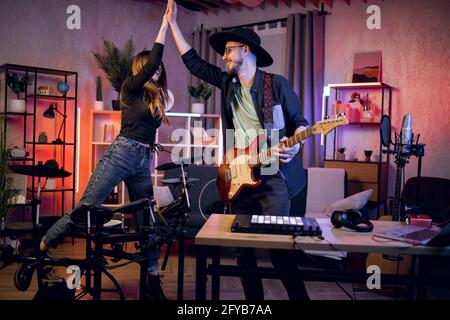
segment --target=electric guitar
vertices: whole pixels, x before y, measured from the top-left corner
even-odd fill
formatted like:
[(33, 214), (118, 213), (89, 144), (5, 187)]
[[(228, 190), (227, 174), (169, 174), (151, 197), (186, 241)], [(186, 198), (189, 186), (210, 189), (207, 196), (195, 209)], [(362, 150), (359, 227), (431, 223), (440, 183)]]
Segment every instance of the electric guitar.
[[(265, 139), (265, 135), (260, 135), (252, 141), (250, 145), (246, 148), (232, 148), (226, 153), (218, 171), (217, 184), (220, 196), (224, 202), (232, 202), (238, 195), (242, 188), (247, 187), (256, 187), (260, 185), (261, 180), (255, 180), (253, 176), (253, 169), (259, 166), (273, 156), (270, 148), (264, 151), (257, 153), (259, 143)], [(349, 122), (345, 114), (342, 114), (319, 122), (303, 131), (299, 132), (275, 146), (280, 147), (291, 147), (300, 142), (315, 134), (327, 134), (332, 130), (339, 126), (347, 125)]]

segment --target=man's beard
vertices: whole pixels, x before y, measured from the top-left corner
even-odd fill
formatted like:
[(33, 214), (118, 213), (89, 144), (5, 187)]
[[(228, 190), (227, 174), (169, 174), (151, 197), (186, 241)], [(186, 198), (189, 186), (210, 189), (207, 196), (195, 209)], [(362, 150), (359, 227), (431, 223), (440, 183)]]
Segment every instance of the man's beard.
[(243, 59), (240, 59), (232, 63), (231, 69), (227, 63), (227, 73), (231, 76), (237, 76), (239, 71), (240, 71), (241, 67), (243, 64)]

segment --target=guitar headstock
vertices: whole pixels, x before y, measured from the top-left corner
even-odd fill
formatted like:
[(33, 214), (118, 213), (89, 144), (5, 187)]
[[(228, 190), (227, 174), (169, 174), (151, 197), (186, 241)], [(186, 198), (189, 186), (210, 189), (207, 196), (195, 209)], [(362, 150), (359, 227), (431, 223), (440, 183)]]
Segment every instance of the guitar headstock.
[(312, 128), (313, 133), (316, 134), (328, 134), (329, 132), (337, 127), (350, 124), (349, 123), (348, 118), (344, 112), (343, 114), (339, 114), (335, 116), (332, 116), (328, 118), (321, 121), (318, 121)]

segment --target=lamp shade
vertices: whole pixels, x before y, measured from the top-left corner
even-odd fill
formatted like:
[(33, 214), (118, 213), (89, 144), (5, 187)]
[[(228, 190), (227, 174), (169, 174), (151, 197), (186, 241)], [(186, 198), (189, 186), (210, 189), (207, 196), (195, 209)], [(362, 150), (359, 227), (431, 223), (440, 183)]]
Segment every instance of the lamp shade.
[(55, 118), (54, 105), (55, 104), (52, 104), (44, 111), (43, 116), (43, 117), (53, 119)]

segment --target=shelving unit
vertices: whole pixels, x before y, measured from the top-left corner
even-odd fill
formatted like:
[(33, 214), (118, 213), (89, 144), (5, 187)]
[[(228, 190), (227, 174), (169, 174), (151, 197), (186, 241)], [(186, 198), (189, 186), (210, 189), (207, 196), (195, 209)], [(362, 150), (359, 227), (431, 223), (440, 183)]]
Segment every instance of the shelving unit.
[[(206, 152), (213, 155), (213, 164), (219, 164), (222, 158), (222, 125), (220, 115), (212, 114), (207, 114), (203, 115), (191, 113), (183, 113), (169, 112), (167, 115), (169, 119), (169, 125), (164, 124), (157, 130), (155, 142), (164, 147), (168, 152), (154, 152), (151, 165), (152, 181), (154, 186), (160, 185), (160, 180), (165, 173), (154, 169), (161, 164), (172, 161), (170, 152), (177, 152), (183, 158), (189, 158), (195, 156), (202, 155)], [(119, 133), (121, 120), (121, 116), (120, 111), (100, 110), (93, 110), (91, 113), (91, 121), (90, 125), (91, 131), (89, 169), (91, 173), (112, 141), (104, 141), (104, 131), (105, 125), (114, 125), (114, 138)], [(211, 144), (203, 144), (193, 140), (192, 128), (205, 128), (207, 124), (211, 124), (211, 128), (205, 131), (211, 136), (215, 135), (215, 143)], [(122, 181), (114, 192), (118, 194), (118, 204), (106, 204), (106, 206), (119, 206), (129, 201), (124, 183)], [(180, 149), (174, 151), (174, 147)]]
[[(392, 89), (389, 85), (382, 83), (351, 83), (349, 84), (332, 84), (328, 86), (329, 94), (325, 96), (324, 107), (324, 114), (329, 115), (330, 105), (338, 100), (345, 101), (349, 100), (352, 92), (356, 91), (364, 94), (369, 93), (375, 105), (378, 109), (375, 115), (374, 122), (350, 122), (348, 126), (343, 126), (338, 128), (333, 132), (326, 136), (324, 140), (324, 167), (329, 168), (343, 168), (347, 172), (349, 184), (348, 185), (348, 191), (350, 195), (369, 189), (374, 189), (370, 201), (377, 207), (377, 215), (379, 215), (379, 209), (381, 204), (386, 204), (387, 196), (387, 188), (389, 160), (389, 155), (382, 154), (382, 147), (379, 135), (380, 121), (382, 115), (386, 114), (390, 116), (391, 112)], [(349, 159), (343, 160), (336, 160), (336, 153), (339, 146), (348, 148), (356, 146), (360, 150), (354, 154), (356, 150), (350, 151)], [(376, 159), (368, 162), (364, 159), (364, 150), (374, 150), (371, 159)], [(332, 101), (328, 101), (330, 96), (333, 96)], [(374, 153), (377, 149), (378, 154)]]
[[(56, 187), (51, 189), (44, 188), (45, 177), (42, 178), (41, 193), (42, 202), (40, 211), (42, 216), (55, 216), (62, 215), (75, 207), (76, 172), (77, 146), (77, 94), (78, 76), (77, 72), (36, 67), (11, 64), (5, 64), (0, 67), (2, 76), (1, 89), (0, 115), (6, 129), (6, 142), (9, 147), (15, 146), (26, 149), (29, 154), (26, 158), (9, 158), (10, 164), (37, 165), (39, 161), (56, 160), (60, 168), (73, 173), (69, 178), (56, 178)], [(27, 75), (33, 79), (32, 85), (27, 87), (24, 94), (26, 106), (26, 112), (9, 112), (11, 97), (14, 93), (6, 85), (6, 72), (14, 72), (20, 76)], [(23, 215), (25, 215), (25, 209), (33, 205), (31, 199), (36, 199), (38, 186), (36, 176), (28, 176), (26, 180), (26, 203), (17, 203), (12, 205), (23, 209)], [(70, 88), (66, 96), (60, 95), (46, 95), (38, 94), (38, 86), (43, 85), (50, 85), (56, 94), (56, 85), (61, 81), (68, 83)], [(57, 138), (56, 128), (62, 128), (61, 137), (62, 143), (38, 142), (38, 131), (45, 131), (48, 135), (48, 142)], [(51, 103), (56, 104), (58, 110), (63, 116), (56, 114), (55, 119), (43, 119), (43, 111), (47, 109)], [(55, 132), (54, 139), (50, 130), (53, 121)], [(52, 193), (51, 197), (44, 196), (44, 193)]]

